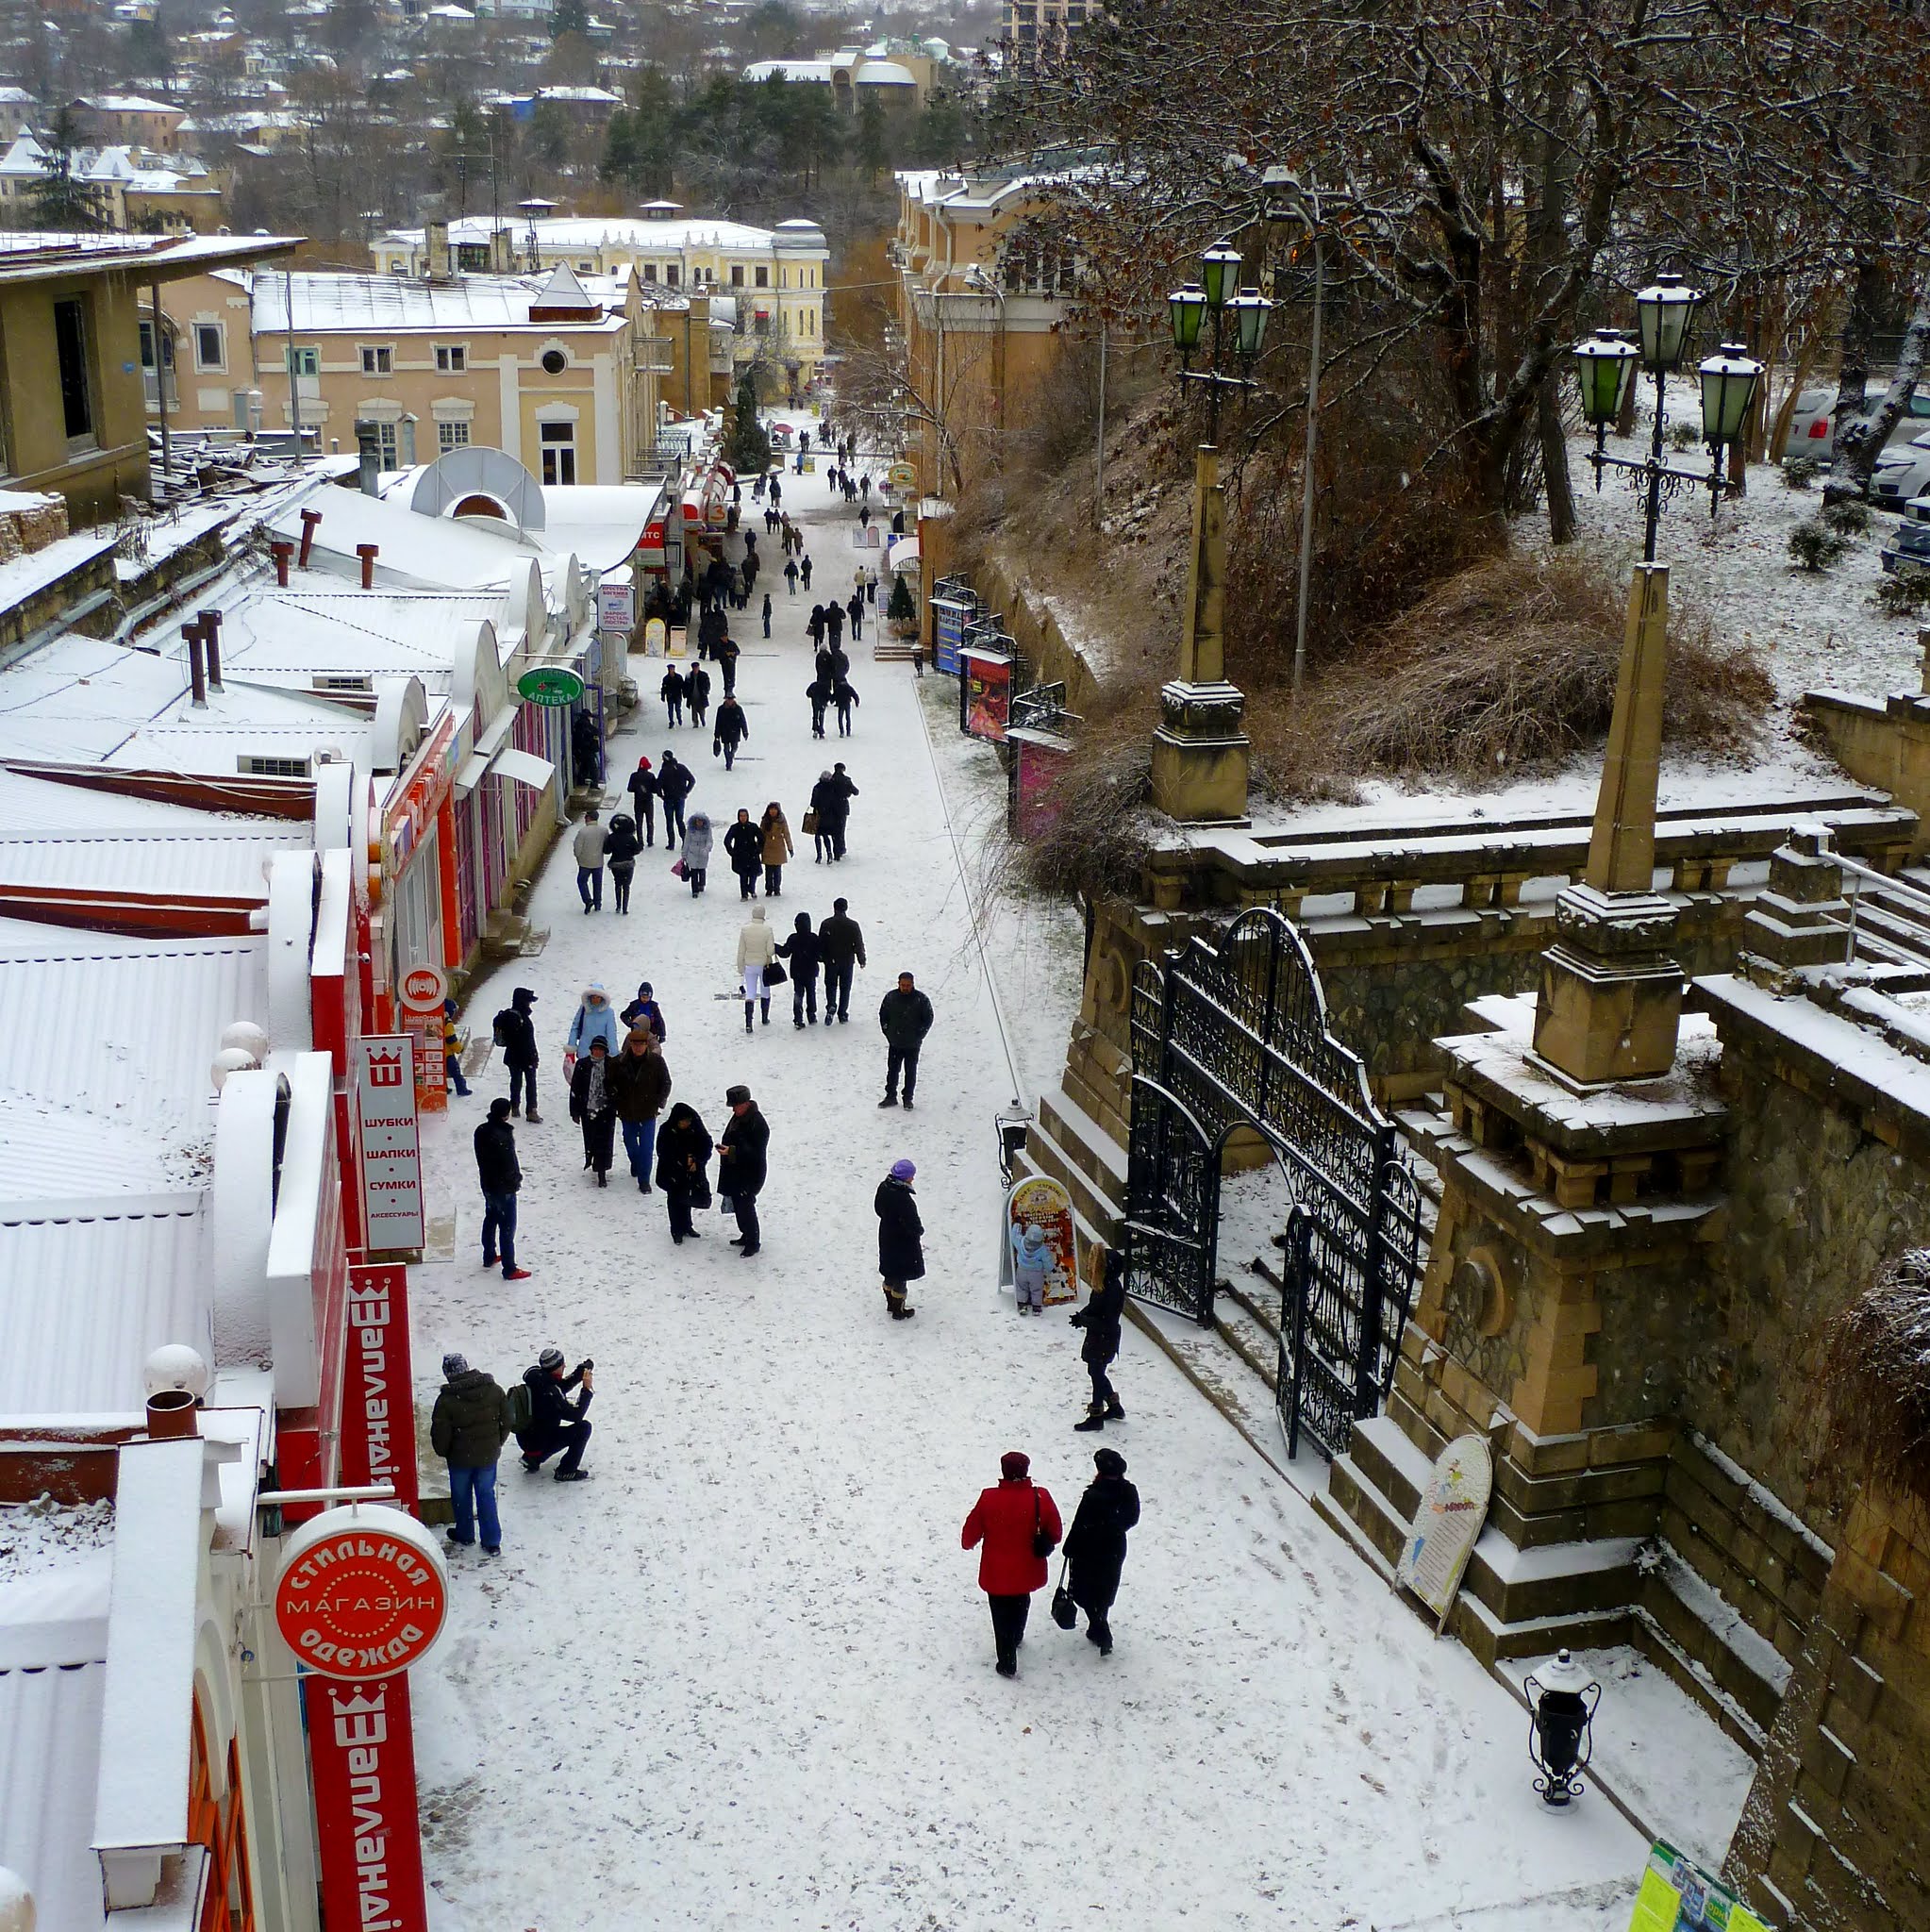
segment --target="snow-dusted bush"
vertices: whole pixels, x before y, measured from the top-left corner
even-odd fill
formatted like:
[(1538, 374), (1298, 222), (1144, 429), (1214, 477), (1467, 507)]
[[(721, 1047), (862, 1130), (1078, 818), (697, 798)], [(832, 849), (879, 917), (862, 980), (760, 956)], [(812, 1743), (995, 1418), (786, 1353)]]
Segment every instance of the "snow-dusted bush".
[(1871, 513), (1868, 504), (1856, 498), (1847, 498), (1826, 505), (1820, 512), (1821, 520), (1829, 529), (1841, 536), (1855, 537), (1867, 534), (1871, 527)]
[(1806, 491), (1824, 472), (1826, 465), (1822, 458), (1806, 455), (1786, 457), (1780, 467), (1782, 479), (1785, 487), (1792, 490)]
[(1930, 603), (1930, 569), (1901, 561), (1895, 571), (1885, 575), (1876, 586), (1872, 600), (1886, 614), (1902, 617), (1919, 613)]
[(1848, 539), (1836, 533), (1819, 518), (1812, 518), (1793, 527), (1787, 542), (1789, 554), (1799, 567), (1806, 572), (1819, 573), (1838, 562), (1851, 547)]
[(1873, 1286), (1837, 1318), (1829, 1333), (1824, 1371), (1837, 1451), (1868, 1478), (1930, 1499), (1930, 1250), (1906, 1251), (1886, 1267)]

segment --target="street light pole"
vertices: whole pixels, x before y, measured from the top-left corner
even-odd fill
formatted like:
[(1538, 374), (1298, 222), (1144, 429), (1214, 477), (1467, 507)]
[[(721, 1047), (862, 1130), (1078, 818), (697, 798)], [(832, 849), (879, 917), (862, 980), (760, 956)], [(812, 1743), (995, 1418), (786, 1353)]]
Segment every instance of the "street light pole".
[(1291, 685), (1296, 705), (1300, 695), (1305, 670), (1313, 534), (1314, 490), (1322, 368), (1323, 303), (1323, 242), (1317, 224), (1313, 235), (1315, 278), (1307, 393), (1297, 598), (1296, 629)]

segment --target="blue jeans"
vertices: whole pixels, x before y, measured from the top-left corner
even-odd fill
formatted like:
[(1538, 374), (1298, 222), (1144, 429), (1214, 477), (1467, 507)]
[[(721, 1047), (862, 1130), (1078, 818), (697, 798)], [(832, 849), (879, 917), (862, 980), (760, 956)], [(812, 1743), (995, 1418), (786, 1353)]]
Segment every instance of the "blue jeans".
[(466, 1545), (475, 1541), (478, 1518), (483, 1546), (492, 1549), (500, 1546), (501, 1537), (496, 1502), (496, 1464), (472, 1467), (448, 1464), (452, 1504), (455, 1517), (454, 1541)]
[(515, 1269), (514, 1238), (517, 1217), (517, 1195), (513, 1192), (493, 1193), (485, 1191), (484, 1195), (485, 1210), (482, 1227), (483, 1258), (486, 1266), (494, 1264), (499, 1257), (506, 1276)]
[(654, 1116), (640, 1122), (621, 1122), (623, 1139), (631, 1172), (641, 1187), (649, 1185), (657, 1124)]
[(577, 885), (585, 911), (602, 906), (603, 867), (579, 867), (577, 869)]

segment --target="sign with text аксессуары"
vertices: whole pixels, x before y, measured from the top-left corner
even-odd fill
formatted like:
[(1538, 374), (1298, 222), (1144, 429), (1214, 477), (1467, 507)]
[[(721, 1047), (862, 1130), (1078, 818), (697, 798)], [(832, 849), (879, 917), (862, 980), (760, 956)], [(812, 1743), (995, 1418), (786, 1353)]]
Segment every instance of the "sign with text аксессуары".
[(421, 1249), (424, 1240), (423, 1195), (410, 1038), (403, 1035), (364, 1036), (358, 1046), (356, 1085), (360, 1131), (361, 1180), (367, 1246), (376, 1252)]

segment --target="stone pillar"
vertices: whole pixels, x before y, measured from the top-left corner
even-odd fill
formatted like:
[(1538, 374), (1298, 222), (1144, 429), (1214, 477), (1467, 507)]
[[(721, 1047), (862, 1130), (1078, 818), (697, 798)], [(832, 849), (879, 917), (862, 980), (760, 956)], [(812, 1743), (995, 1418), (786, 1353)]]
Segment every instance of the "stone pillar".
[(1583, 880), (1564, 891), (1557, 903), (1558, 941), (1544, 956), (1534, 1033), (1535, 1053), (1573, 1086), (1582, 1088), (1660, 1076), (1673, 1065), (1684, 991), (1683, 975), (1672, 957), (1675, 909), (1654, 891), (1655, 808), (1666, 664), (1667, 567), (1637, 565), (1631, 590), (1622, 664), (1588, 862)]
[(1225, 679), (1223, 624), (1225, 558), (1223, 490), (1219, 480), (1217, 450), (1205, 444), (1197, 451), (1190, 559), (1178, 675), (1161, 690), (1162, 723), (1156, 730), (1152, 764), (1152, 794), (1156, 808), (1180, 822), (1236, 823), (1246, 819), (1251, 745), (1241, 727), (1243, 694)]
[(1843, 896), (1843, 873), (1836, 856), (1832, 833), (1823, 826), (1793, 829), (1789, 841), (1772, 855), (1768, 886), (1744, 918), (1744, 952), (1772, 970), (1771, 977), (1796, 969), (1843, 963), (1849, 958), (1851, 908)]

